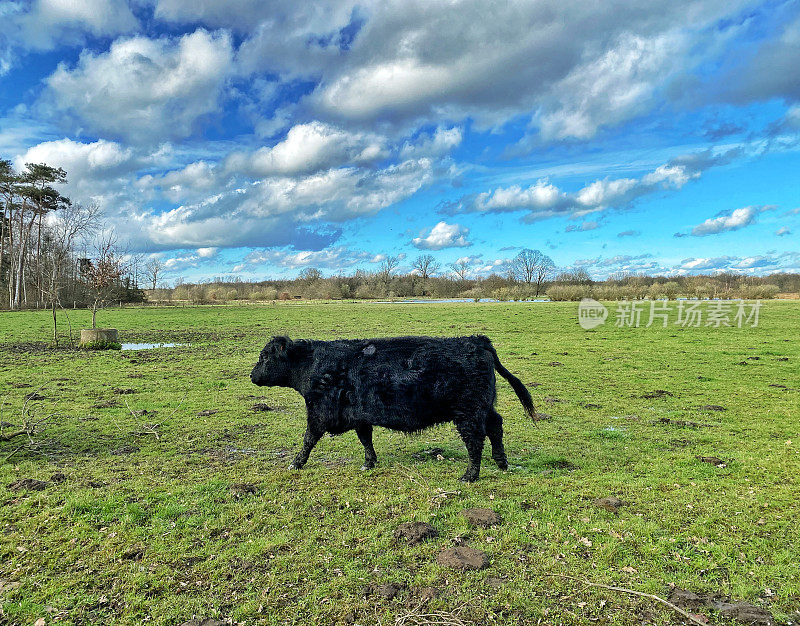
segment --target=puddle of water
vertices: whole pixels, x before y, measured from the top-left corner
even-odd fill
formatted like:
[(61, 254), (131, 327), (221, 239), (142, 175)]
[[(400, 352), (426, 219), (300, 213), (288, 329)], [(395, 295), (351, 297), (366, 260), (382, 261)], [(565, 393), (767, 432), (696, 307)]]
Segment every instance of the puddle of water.
[(146, 350), (160, 348), (168, 348), (184, 346), (188, 344), (174, 343), (122, 343), (122, 350)]

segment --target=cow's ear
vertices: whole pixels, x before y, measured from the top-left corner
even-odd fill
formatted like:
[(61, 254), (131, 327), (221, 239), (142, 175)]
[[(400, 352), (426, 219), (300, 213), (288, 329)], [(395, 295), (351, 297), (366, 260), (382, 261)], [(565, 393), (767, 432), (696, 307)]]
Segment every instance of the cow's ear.
[(293, 344), (292, 340), (285, 336), (281, 336), (279, 337), (275, 337), (274, 340), (278, 352), (283, 352), (287, 351), (291, 348)]

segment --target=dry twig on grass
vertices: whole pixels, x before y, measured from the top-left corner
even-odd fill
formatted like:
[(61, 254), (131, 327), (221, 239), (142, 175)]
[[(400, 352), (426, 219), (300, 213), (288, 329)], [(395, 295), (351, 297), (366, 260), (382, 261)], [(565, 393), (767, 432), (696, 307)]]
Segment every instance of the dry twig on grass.
[[(129, 434), (136, 435), (153, 435), (157, 440), (160, 439), (160, 433), (158, 432), (158, 428), (175, 414), (182, 405), (186, 398), (189, 390), (187, 389), (179, 403), (167, 417), (166, 419), (154, 424), (140, 424), (141, 431), (133, 431)], [(125, 404), (134, 420), (138, 420), (137, 414), (132, 410), (127, 401), (127, 399), (123, 398)]]
[(691, 614), (665, 599), (655, 595), (621, 587), (605, 585), (605, 584), (591, 582), (583, 579), (561, 574), (546, 574), (549, 576), (559, 577), (576, 581), (588, 586), (600, 588), (651, 599), (661, 603), (675, 611), (694, 624), (701, 626), (707, 626), (707, 623), (698, 619)]
[(57, 412), (50, 413), (36, 419), (33, 411), (29, 408), (29, 404), (48, 383), (44, 383), (37, 388), (32, 392), (27, 394), (20, 413), (20, 421), (23, 426), (16, 427), (12, 430), (9, 430), (2, 425), (6, 423), (3, 418), (3, 412), (7, 401), (8, 395), (4, 396), (2, 402), (0, 402), (0, 441), (7, 441), (26, 434), (29, 442), (18, 447), (5, 457), (4, 456), (3, 463), (7, 461), (27, 445), (32, 448), (37, 444), (34, 440), (34, 436), (42, 425), (54, 417), (59, 416)]

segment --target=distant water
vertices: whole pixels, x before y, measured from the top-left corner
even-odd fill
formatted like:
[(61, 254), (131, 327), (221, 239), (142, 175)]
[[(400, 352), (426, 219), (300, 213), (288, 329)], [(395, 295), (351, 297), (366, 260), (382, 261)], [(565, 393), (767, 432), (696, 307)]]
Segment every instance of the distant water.
[[(368, 301), (375, 303), (390, 303), (392, 304), (401, 303), (471, 303), (476, 301), (472, 298), (454, 298), (452, 299), (410, 299), (391, 301)], [(520, 301), (518, 302), (549, 302), (549, 300), (543, 299), (536, 299)], [(477, 302), (501, 302), (500, 300), (487, 298), (483, 298)]]
[(188, 344), (174, 343), (123, 343), (121, 350), (146, 350), (158, 348), (170, 348), (183, 346)]

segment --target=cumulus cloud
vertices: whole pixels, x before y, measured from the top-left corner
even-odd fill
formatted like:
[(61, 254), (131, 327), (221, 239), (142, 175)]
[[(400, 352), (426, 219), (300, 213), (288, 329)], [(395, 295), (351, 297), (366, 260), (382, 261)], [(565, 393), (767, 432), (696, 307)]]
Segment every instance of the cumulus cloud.
[(233, 268), (233, 272), (248, 271), (253, 272), (260, 266), (277, 266), (292, 269), (312, 267), (335, 270), (352, 266), (363, 263), (376, 263), (383, 260), (380, 256), (376, 257), (370, 253), (364, 251), (351, 249), (345, 246), (335, 246), (320, 250), (297, 250), (263, 249), (252, 251), (238, 264)]
[(18, 168), (26, 163), (45, 163), (54, 167), (60, 167), (65, 169), (71, 177), (79, 179), (90, 178), (112, 174), (134, 163), (133, 151), (129, 148), (125, 148), (118, 143), (101, 139), (90, 143), (82, 143), (66, 138), (60, 140), (44, 142), (32, 147), (16, 159)]
[(412, 195), (434, 178), (433, 163), (427, 159), (405, 161), (376, 171), (350, 167), (334, 169), (306, 176), (270, 178), (245, 182), (238, 186), (233, 184), (196, 202), (159, 212), (145, 210), (134, 219), (126, 215), (126, 228), (139, 231), (137, 240), (141, 246), (188, 248), (193, 247), (282, 246), (289, 245), (305, 249), (320, 249), (337, 241), (342, 231), (337, 228), (320, 228), (314, 225), (335, 223), (371, 215)]
[(692, 228), (691, 235), (696, 236), (703, 236), (723, 233), (739, 229), (755, 223), (758, 215), (770, 207), (761, 206), (750, 206), (736, 209), (729, 213), (720, 215), (714, 218), (709, 218), (702, 223)]
[(671, 273), (680, 275), (709, 273), (732, 272), (747, 274), (774, 272), (795, 272), (800, 270), (800, 252), (784, 252), (744, 257), (728, 255), (715, 257), (693, 257), (685, 259), (670, 269)]
[(473, 244), (468, 240), (469, 229), (457, 224), (451, 224), (441, 221), (430, 229), (423, 232), (420, 237), (417, 237), (412, 240), (412, 244), (419, 249), (436, 250), (455, 247), (467, 247)]
[(50, 106), (94, 130), (138, 142), (160, 143), (166, 138), (187, 136), (192, 133), (195, 123), (202, 116), (218, 112), (223, 85), (230, 72), (233, 55), (230, 35), (224, 32), (211, 33), (201, 29), (178, 38), (159, 38), (135, 37), (115, 40), (107, 52), (96, 54), (87, 50), (83, 51), (75, 68), (62, 63), (46, 81), (50, 92)]
[(81, 42), (85, 33), (97, 36), (111, 36), (131, 32), (138, 27), (139, 23), (124, 0), (82, 0), (78, 2), (71, 0), (35, 0), (27, 12), (17, 14), (15, 22), (19, 30), (20, 44), (26, 48), (47, 49), (66, 43), (76, 43)]
[(738, 153), (738, 149), (730, 149), (721, 154), (713, 154), (706, 151), (676, 158), (639, 178), (600, 179), (592, 182), (575, 192), (570, 193), (563, 191), (544, 178), (527, 187), (512, 185), (477, 194), (473, 199), (463, 199), (452, 212), (471, 211), (488, 213), (516, 211), (528, 211), (524, 221), (532, 221), (560, 214), (569, 214), (580, 216), (610, 208), (618, 208), (628, 205), (641, 196), (659, 191), (680, 189), (691, 180), (698, 178), (705, 169), (728, 162), (733, 152)]
[(439, 126), (432, 134), (421, 133), (415, 142), (408, 141), (404, 144), (400, 154), (403, 157), (408, 158), (416, 156), (426, 156), (433, 157), (446, 155), (460, 144), (463, 138), (463, 130), (459, 127), (446, 128)]
[(353, 133), (317, 121), (309, 123), (296, 125), (289, 130), (284, 140), (269, 148), (262, 148), (254, 152), (235, 152), (226, 159), (225, 168), (230, 171), (234, 171), (260, 177), (284, 175), (306, 174), (347, 164), (363, 164), (373, 162), (388, 155), (384, 138), (368, 133)]

